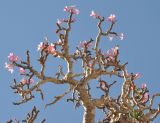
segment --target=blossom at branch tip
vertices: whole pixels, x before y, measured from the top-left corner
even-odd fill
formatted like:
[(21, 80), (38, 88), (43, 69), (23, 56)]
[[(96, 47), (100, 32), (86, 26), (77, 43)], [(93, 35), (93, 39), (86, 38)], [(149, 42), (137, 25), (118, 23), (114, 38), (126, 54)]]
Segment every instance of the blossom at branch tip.
[(94, 18), (100, 18), (100, 16), (92, 10), (90, 16)]
[(78, 15), (79, 14), (79, 10), (76, 8), (74, 7), (76, 6), (71, 5), (73, 6), (65, 6), (64, 11), (67, 12), (68, 12), (72, 14), (77, 14)]
[(10, 53), (8, 57), (9, 61), (12, 62), (17, 62), (18, 60), (18, 56), (17, 56), (12, 53)]
[(19, 69), (19, 73), (22, 74), (26, 73), (25, 72), (24, 68), (20, 67)]
[(147, 87), (146, 83), (142, 83), (141, 88), (143, 89), (147, 88)]
[(144, 103), (148, 101), (149, 97), (149, 93), (145, 93), (143, 96), (142, 103)]
[(108, 38), (111, 42), (115, 36), (116, 35), (110, 34), (109, 33)]
[(114, 61), (116, 59), (114, 58), (118, 56), (118, 54), (119, 50), (118, 52), (119, 48), (120, 47), (116, 46), (115, 47), (107, 51), (107, 53), (103, 55), (110, 61)]
[(139, 79), (141, 76), (141, 74), (139, 73), (137, 73), (134, 75), (134, 79)]
[(8, 64), (6, 61), (5, 63), (5, 68), (12, 73), (13, 73), (14, 69), (13, 71), (14, 65), (12, 64)]
[(119, 47), (118, 46), (114, 46), (116, 47), (112, 48), (114, 55), (115, 56), (119, 55), (118, 54)]
[(114, 57), (118, 55), (118, 48), (119, 50), (118, 46), (117, 46), (113, 48), (109, 50), (108, 49), (106, 56), (110, 56)]
[(34, 83), (34, 79), (32, 77), (29, 82), (30, 84)]
[(45, 46), (46, 45), (42, 42), (39, 43), (41, 44), (38, 44), (37, 50), (39, 51), (43, 50), (43, 49)]
[(57, 44), (61, 45), (62, 43), (61, 39), (60, 38), (57, 42)]
[(63, 19), (57, 19), (57, 24), (59, 24), (60, 25), (63, 21)]
[(83, 48), (86, 47), (88, 48), (92, 46), (93, 45), (92, 42), (82, 41), (84, 42), (80, 42), (79, 47)]
[(24, 78), (22, 78), (20, 82), (24, 85), (26, 84), (30, 84), (34, 83), (34, 81), (31, 77), (30, 81)]
[(120, 40), (123, 40), (124, 38), (124, 33), (120, 33), (119, 36)]
[(124, 33), (118, 33), (120, 34), (115, 33), (111, 34), (113, 33), (109, 33), (108, 36), (107, 36), (110, 41), (111, 41), (116, 37), (117, 37), (121, 40), (125, 39), (124, 38)]
[(44, 37), (44, 41), (42, 43), (41, 41), (39, 45), (38, 43), (37, 50), (38, 51), (40, 51), (44, 49), (48, 44), (48, 37)]
[(108, 23), (109, 22), (115, 23), (116, 22), (116, 18), (115, 14), (110, 14), (110, 15), (107, 19)]
[[(44, 49), (44, 51), (49, 53), (53, 55), (56, 55), (58, 53), (56, 52), (55, 45), (52, 43), (49, 45), (48, 42), (47, 43), (44, 43), (44, 42), (40, 42), (40, 44), (39, 44), (37, 49), (38, 51), (42, 51)], [(45, 48), (45, 49), (44, 48)]]
[(20, 82), (24, 85), (27, 83), (27, 80), (23, 78), (23, 80), (22, 78)]
[(48, 53), (53, 54), (51, 55), (56, 55), (56, 53), (55, 46), (52, 42), (47, 48)]

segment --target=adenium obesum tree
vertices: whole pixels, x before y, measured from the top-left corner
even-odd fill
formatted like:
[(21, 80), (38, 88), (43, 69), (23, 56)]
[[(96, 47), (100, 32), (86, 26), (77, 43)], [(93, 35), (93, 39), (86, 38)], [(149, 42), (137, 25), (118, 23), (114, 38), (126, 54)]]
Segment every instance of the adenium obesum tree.
[[(153, 108), (153, 102), (156, 96), (160, 96), (160, 94), (157, 93), (151, 96), (148, 89), (146, 84), (143, 82), (141, 87), (136, 87), (135, 80), (141, 77), (141, 73), (128, 73), (126, 66), (129, 62), (121, 63), (119, 59), (119, 49), (118, 45), (114, 46), (104, 52), (99, 48), (99, 45), (102, 37), (106, 37), (110, 40), (114, 40), (116, 38), (120, 40), (124, 39), (124, 33), (118, 33), (113, 31), (114, 24), (117, 22), (115, 14), (111, 14), (109, 17), (105, 18), (93, 11), (92, 10), (90, 15), (93, 19), (97, 21), (98, 34), (95, 38), (93, 37), (85, 41), (81, 41), (79, 45), (76, 48), (75, 52), (70, 53), (69, 44), (69, 36), (72, 29), (72, 24), (76, 22), (75, 16), (79, 14), (79, 10), (74, 6), (65, 6), (64, 11), (68, 13), (70, 17), (62, 19), (58, 19), (56, 24), (57, 28), (56, 33), (59, 37), (58, 41), (53, 42), (49, 42), (47, 38), (45, 38), (45, 41), (40, 43), (37, 49), (40, 54), (38, 61), (41, 66), (41, 70), (39, 71), (35, 69), (32, 65), (29, 51), (26, 51), (26, 60), (22, 60), (22, 58), (11, 52), (8, 57), (9, 62), (5, 64), (6, 69), (12, 73), (17, 66), (18, 71), (22, 79), (18, 81), (14, 79), (13, 83), (11, 87), (14, 91), (16, 93), (21, 96), (21, 101), (12, 103), (15, 105), (19, 105), (27, 102), (35, 98), (33, 91), (40, 94), (43, 100), (45, 95), (44, 94), (40, 87), (47, 83), (52, 83), (60, 85), (65, 84), (69, 85), (69, 89), (61, 95), (56, 96), (54, 101), (46, 105), (46, 107), (51, 105), (62, 99), (66, 95), (70, 93), (72, 96), (66, 100), (68, 101), (72, 101), (78, 109), (81, 104), (84, 109), (84, 114), (82, 120), (83, 123), (95, 123), (95, 113), (96, 109), (100, 109), (104, 112), (104, 116), (99, 123), (148, 123), (152, 121), (159, 115), (160, 111), (160, 105), (158, 105), (158, 108)], [(45, 73), (46, 63), (48, 56), (52, 56), (63, 61), (67, 62), (67, 72), (65, 73), (61, 64), (58, 70), (55, 76), (47, 76)], [(114, 78), (115, 76), (122, 79), (122, 86), (118, 97), (114, 98), (110, 96), (110, 88), (117, 84), (117, 81), (109, 82), (102, 78), (106, 76)], [(103, 93), (101, 97), (93, 98), (92, 94), (90, 91), (91, 87), (90, 86), (92, 80), (96, 80), (99, 84), (97, 84), (97, 91), (102, 91)], [(33, 110), (27, 115), (27, 117), (22, 121), (28, 123), (33, 123), (36, 119), (38, 115), (39, 111), (34, 106)], [(80, 63), (81, 67), (80, 73), (73, 71), (76, 63)], [(102, 28), (102, 23), (110, 26), (107, 30)], [(16, 119), (12, 119), (6, 123), (17, 122), (20, 122)], [(44, 123), (48, 119), (44, 119), (41, 123)], [(36, 77), (36, 81), (32, 79)]]

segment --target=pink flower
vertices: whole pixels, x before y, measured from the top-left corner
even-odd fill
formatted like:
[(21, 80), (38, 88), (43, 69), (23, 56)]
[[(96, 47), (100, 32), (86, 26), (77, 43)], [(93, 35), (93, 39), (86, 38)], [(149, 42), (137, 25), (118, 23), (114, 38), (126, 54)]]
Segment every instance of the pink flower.
[(80, 42), (79, 47), (84, 48), (86, 46), (87, 47), (91, 47), (93, 45), (92, 42), (82, 41), (84, 42)]
[(111, 42), (113, 39), (114, 38), (117, 36), (114, 34), (108, 34), (108, 38)]
[(47, 49), (48, 53), (53, 54), (51, 55), (56, 55), (55, 45), (51, 43), (52, 44), (48, 46)]
[(34, 83), (34, 81), (31, 77), (30, 81), (24, 78), (20, 80), (22, 81), (21, 82), (24, 86), (26, 84), (30, 84)]
[(63, 23), (64, 22), (68, 22), (68, 20), (66, 19), (57, 19), (57, 24), (59, 24), (59, 25)]
[(124, 38), (124, 34), (122, 33), (118, 34), (114, 33), (116, 34), (108, 34), (108, 36), (107, 36), (110, 41), (114, 40), (112, 39), (116, 37), (120, 38), (120, 40), (123, 40)]
[(110, 35), (112, 36), (108, 36), (109, 40), (112, 41), (114, 37), (115, 36)]
[(64, 21), (61, 19), (57, 19), (57, 24), (61, 25), (60, 24)]
[(76, 18), (72, 18), (71, 23), (72, 21), (72, 23), (76, 21)]
[(115, 23), (116, 19), (116, 18), (115, 14), (111, 14), (107, 19), (108, 23), (109, 22)]
[(57, 42), (57, 44), (62, 44), (62, 42), (60, 38)]
[(147, 87), (146, 83), (142, 83), (142, 84), (141, 88), (144, 89)]
[(12, 53), (10, 53), (8, 57), (9, 61), (12, 62), (17, 62), (18, 60), (18, 56), (17, 56)]
[(29, 82), (30, 84), (34, 83), (34, 79), (32, 77)]
[(141, 76), (141, 74), (139, 73), (137, 73), (134, 75), (134, 79), (139, 79)]
[(66, 6), (64, 9), (64, 11), (74, 14), (78, 14), (77, 15), (79, 14), (79, 10), (74, 7), (76, 6), (71, 5), (73, 6)]
[(117, 46), (113, 48), (112, 48), (114, 56), (117, 56), (118, 54), (119, 47)]
[(108, 58), (114, 59), (114, 51), (112, 50), (115, 48), (113, 48), (109, 50), (108, 50), (106, 54), (103, 55), (106, 57), (110, 57)]
[(41, 41), (37, 48), (38, 51), (44, 50), (43, 49), (45, 46), (46, 45), (42, 42)]
[(100, 16), (92, 10), (90, 16), (94, 18), (99, 18)]
[(7, 71), (10, 71), (12, 74), (14, 70), (13, 71), (14, 65), (13, 64), (9, 64), (5, 62), (5, 68), (9, 70)]
[(120, 40), (123, 40), (124, 39), (124, 35), (125, 34), (121, 33), (119, 35)]
[(22, 74), (26, 73), (25, 72), (24, 68), (20, 67), (19, 69), (19, 73)]
[(119, 50), (118, 46), (117, 46), (113, 48), (109, 50), (108, 49), (106, 56), (110, 56), (114, 57), (118, 55), (118, 48)]
[(118, 46), (115, 47), (107, 51), (107, 53), (103, 55), (108, 59), (106, 60), (113, 61), (114, 61), (116, 56), (118, 56), (118, 48), (119, 50)]
[(55, 54), (57, 53), (55, 49), (55, 46), (52, 42), (49, 46), (48, 41), (46, 44), (42, 42), (38, 45), (38, 49), (37, 47), (38, 51), (39, 51), (43, 50), (46, 46), (46, 49), (44, 51), (49, 53), (53, 55), (57, 55)]
[(22, 80), (21, 78), (21, 82), (23, 85), (27, 84), (27, 80), (23, 78)]
[(48, 43), (48, 37), (44, 37), (44, 42), (40, 42), (40, 44), (38, 44), (37, 50), (40, 51), (44, 49)]
[(149, 97), (149, 93), (145, 93), (143, 99), (142, 98), (142, 103), (144, 103), (148, 101)]

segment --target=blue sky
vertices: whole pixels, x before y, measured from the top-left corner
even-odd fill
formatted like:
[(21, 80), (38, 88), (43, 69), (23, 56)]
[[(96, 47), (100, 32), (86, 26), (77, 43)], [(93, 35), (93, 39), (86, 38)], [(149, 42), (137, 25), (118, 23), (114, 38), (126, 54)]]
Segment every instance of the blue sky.
[[(16, 72), (11, 75), (8, 71), (4, 69), (4, 64), (10, 51), (25, 59), (25, 50), (29, 49), (33, 60), (32, 64), (38, 69), (37, 61), (36, 61), (39, 55), (36, 49), (39, 42), (43, 41), (44, 37), (47, 36), (51, 42), (58, 40), (58, 38), (55, 33), (56, 27), (55, 23), (58, 18), (66, 18), (67, 14), (63, 10), (64, 6), (69, 5), (76, 5), (80, 11), (80, 15), (76, 16), (77, 22), (73, 24), (73, 29), (70, 36), (70, 47), (74, 50), (79, 41), (86, 40), (92, 37), (94, 40), (97, 33), (96, 23), (97, 21), (89, 17), (90, 11), (94, 10), (101, 15), (105, 17), (109, 16), (112, 13), (116, 14), (118, 20), (114, 28), (115, 32), (124, 32), (126, 40), (122, 41), (117, 40), (109, 41), (104, 37), (101, 43), (102, 50), (107, 50), (107, 48), (115, 46), (117, 43), (120, 47), (120, 58), (122, 62), (128, 61), (129, 63), (127, 67), (129, 72), (137, 73), (138, 72), (142, 74), (142, 78), (135, 82), (140, 86), (142, 82), (146, 82), (151, 93), (160, 92), (159, 80), (160, 60), (160, 48), (159, 50), (160, 42), (160, 13), (159, 15), (160, 7), (160, 1), (158, 0), (151, 1), (151, 0), (101, 0), (56, 0), (16, 0), (12, 1), (10, 0), (0, 0), (0, 43), (1, 41), (0, 50), (0, 78), (1, 82), (0, 87), (0, 119), (2, 123), (11, 118), (17, 117), (18, 119), (22, 120), (32, 108), (35, 104), (41, 111), (40, 116), (37, 121), (39, 121), (46, 117), (47, 119), (47, 123), (57, 122), (58, 123), (82, 123), (82, 108), (75, 110), (72, 103), (67, 103), (65, 99), (46, 109), (44, 109), (45, 103), (51, 101), (56, 94), (61, 94), (68, 86), (57, 86), (48, 84), (42, 87), (46, 95), (45, 101), (41, 101), (39, 95), (34, 101), (18, 106), (13, 106), (11, 102), (18, 100), (18, 95), (14, 95), (10, 87), (13, 78), (20, 78)], [(51, 58), (48, 67), (49, 74), (57, 68), (59, 61)], [(98, 110), (96, 121), (101, 118), (101, 114)], [(112, 89), (114, 95), (115, 94), (121, 91), (117, 89)], [(117, 88), (121, 86), (121, 81), (116, 86)], [(156, 99), (156, 103), (160, 102), (160, 99)], [(155, 121), (156, 122), (160, 121), (160, 117)]]

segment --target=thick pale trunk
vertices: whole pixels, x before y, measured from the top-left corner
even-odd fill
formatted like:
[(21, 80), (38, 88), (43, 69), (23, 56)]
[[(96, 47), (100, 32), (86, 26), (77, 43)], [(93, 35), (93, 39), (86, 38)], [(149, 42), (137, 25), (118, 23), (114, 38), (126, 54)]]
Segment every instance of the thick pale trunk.
[(84, 107), (85, 112), (84, 110), (83, 120), (83, 123), (95, 123), (95, 107), (91, 106), (87, 106), (89, 107)]

